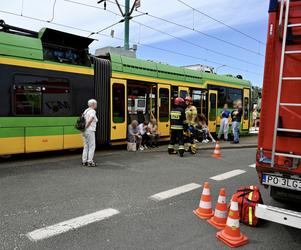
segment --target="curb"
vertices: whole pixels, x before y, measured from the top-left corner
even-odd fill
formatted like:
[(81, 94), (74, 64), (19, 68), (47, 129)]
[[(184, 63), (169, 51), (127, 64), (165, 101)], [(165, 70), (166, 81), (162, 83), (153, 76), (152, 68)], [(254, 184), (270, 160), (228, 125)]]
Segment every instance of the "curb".
[[(236, 149), (253, 148), (257, 148), (258, 145), (256, 144), (248, 144), (244, 145), (228, 145), (222, 146), (221, 144), (221, 149)], [(159, 148), (151, 150), (147, 150), (141, 152), (145, 153), (158, 152), (163, 152), (167, 151), (167, 148), (163, 147), (165, 148)], [(202, 147), (198, 147), (198, 150), (214, 150), (215, 146), (213, 144), (212, 146), (203, 148)]]

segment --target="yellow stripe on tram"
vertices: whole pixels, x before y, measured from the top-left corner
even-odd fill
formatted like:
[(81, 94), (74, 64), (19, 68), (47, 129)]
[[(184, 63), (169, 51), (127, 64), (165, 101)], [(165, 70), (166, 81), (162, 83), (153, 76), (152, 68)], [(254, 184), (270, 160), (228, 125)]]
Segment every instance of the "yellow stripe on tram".
[(60, 64), (50, 63), (43, 61), (19, 60), (21, 59), (8, 58), (0, 57), (0, 64), (4, 64), (8, 65), (24, 67), (42, 69), (58, 71), (70, 73), (84, 74), (89, 75), (94, 75), (94, 71), (93, 68), (89, 67), (79, 66), (78, 67), (65, 65)]

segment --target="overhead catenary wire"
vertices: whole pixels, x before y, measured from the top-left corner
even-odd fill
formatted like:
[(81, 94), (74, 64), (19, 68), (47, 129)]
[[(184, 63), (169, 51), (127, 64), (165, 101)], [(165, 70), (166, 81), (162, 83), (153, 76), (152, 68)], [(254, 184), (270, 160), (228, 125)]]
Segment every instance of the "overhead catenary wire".
[(209, 15), (208, 14), (201, 11), (200, 10), (193, 7), (187, 3), (181, 0), (176, 0), (189, 8), (193, 9), (192, 10), (197, 12), (216, 22), (217, 22), (230, 29), (238, 33), (263, 45), (266, 45), (266, 43), (244, 32), (232, 26)]
[[(142, 43), (138, 43), (138, 47), (140, 44), (140, 46), (147, 47), (152, 49), (161, 51), (166, 52), (172, 54), (181, 56), (198, 60), (203, 60), (203, 61), (212, 63), (218, 65), (222, 65), (226, 67), (241, 71), (256, 75), (261, 76), (261, 74), (260, 73), (247, 70), (237, 67), (229, 65), (219, 62), (215, 61), (205, 58), (198, 57), (196, 56), (190, 55), (176, 51), (171, 50), (154, 46), (147, 44)], [(98, 35), (114, 39), (123, 41), (123, 38), (116, 37), (112, 37), (109, 35), (101, 33), (98, 34)]]
[[(263, 66), (234, 56), (220, 52), (216, 50), (205, 47), (191, 41), (174, 35), (169, 33), (150, 26), (139, 22), (137, 21), (132, 20), (132, 22), (134, 22), (152, 30), (171, 37), (175, 39), (185, 43), (202, 49), (209, 52), (235, 60), (241, 62), (251, 65), (261, 68), (263, 68)], [(73, 3), (89, 7), (104, 10), (102, 8), (92, 5), (84, 3), (71, 0), (64, 0), (64, 1)], [(120, 14), (110, 10), (106, 9), (106, 11), (108, 11), (113, 14), (118, 15), (121, 17), (123, 16)], [(112, 1), (108, 0), (106, 0), (110, 2)], [(169, 22), (173, 23), (174, 22), (168, 21)], [(143, 13), (145, 12), (140, 12)]]
[(57, 1), (58, 0), (54, 0), (53, 6), (52, 9), (52, 16), (50, 20), (47, 22), (51, 22), (50, 23), (54, 20), (55, 16), (55, 9)]
[(143, 26), (152, 30), (160, 33), (171, 37), (177, 40), (181, 41), (185, 43), (202, 49), (215, 54), (229, 58), (237, 61), (245, 63), (251, 65), (261, 68), (262, 68), (262, 65), (256, 64), (243, 59), (238, 58), (231, 55), (226, 54), (212, 49), (207, 48), (198, 44), (174, 35), (169, 33), (152, 27), (141, 23), (136, 21), (132, 20), (132, 22), (139, 24)]
[[(205, 58), (195, 57), (197, 56), (190, 55), (176, 51), (171, 50), (157, 47), (155, 46), (150, 45), (141, 43), (138, 43), (138, 45), (145, 47), (151, 48), (156, 50), (165, 51), (165, 52), (177, 55), (194, 59), (198, 60), (202, 60), (219, 65), (225, 65), (226, 67), (234, 69), (239, 71), (244, 72), (255, 75), (261, 76), (263, 74), (261, 74), (257, 72), (250, 71), (246, 69), (239, 68), (235, 66), (225, 64), (220, 62), (209, 60)], [(0, 14), (1, 13), (17, 16), (23, 18), (50, 24), (47, 20), (45, 20), (33, 17), (23, 15), (7, 11), (0, 10)], [(51, 24), (59, 27), (71, 29), (90, 34), (94, 32), (95, 34), (96, 32), (89, 30), (76, 27), (68, 25), (60, 24), (61, 23), (52, 22)], [(123, 38), (113, 37), (110, 36), (106, 34), (100, 33), (96, 35), (102, 36), (106, 36), (112, 39), (121, 40), (123, 41)]]
[[(147, 15), (152, 18), (157, 19), (176, 26), (192, 31), (210, 38), (218, 41), (232, 46), (246, 51), (253, 54), (260, 56), (265, 56), (259, 52), (245, 47), (232, 42), (228, 41), (216, 36), (208, 34), (206, 32), (195, 29), (195, 27), (192, 28), (188, 26), (172, 21), (158, 16), (153, 15), (148, 12)], [(116, 3), (110, 0), (106, 0), (111, 3), (116, 4)], [(136, 9), (137, 12), (142, 13), (147, 13), (137, 10)], [(195, 11), (198, 11), (196, 8)], [(64, 1), (68, 1), (70, 0), (66, 0)], [(74, 3), (77, 1), (73, 1)], [(123, 5), (119, 4), (122, 6), (125, 6)]]

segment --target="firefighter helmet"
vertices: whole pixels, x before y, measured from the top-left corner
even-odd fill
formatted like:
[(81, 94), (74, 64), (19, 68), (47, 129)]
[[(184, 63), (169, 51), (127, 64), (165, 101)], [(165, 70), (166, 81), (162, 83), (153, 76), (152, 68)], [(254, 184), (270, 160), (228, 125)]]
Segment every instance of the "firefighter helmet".
[(176, 105), (180, 105), (184, 103), (184, 102), (183, 98), (179, 97), (178, 96), (175, 100), (174, 104)]

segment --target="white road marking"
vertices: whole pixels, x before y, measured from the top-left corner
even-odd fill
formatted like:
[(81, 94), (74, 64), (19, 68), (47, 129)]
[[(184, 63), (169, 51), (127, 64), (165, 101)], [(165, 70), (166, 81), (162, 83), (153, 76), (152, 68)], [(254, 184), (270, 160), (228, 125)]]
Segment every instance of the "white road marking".
[(185, 185), (172, 189), (162, 192), (155, 194), (149, 197), (149, 198), (153, 200), (158, 201), (164, 200), (175, 196), (181, 194), (188, 192), (201, 187), (201, 185), (195, 183), (192, 183)]
[(249, 165), (249, 167), (254, 168), (256, 167), (256, 164), (253, 164)]
[(27, 237), (32, 241), (37, 241), (45, 239), (76, 229), (87, 225), (96, 222), (103, 220), (117, 214), (119, 214), (119, 211), (111, 208), (101, 210), (94, 213), (89, 214), (75, 218), (62, 222), (49, 226), (39, 229), (35, 230), (31, 232), (27, 233)]
[(230, 171), (222, 174), (211, 177), (209, 178), (216, 181), (220, 181), (236, 176), (242, 174), (246, 172), (245, 170), (238, 169), (236, 170)]

